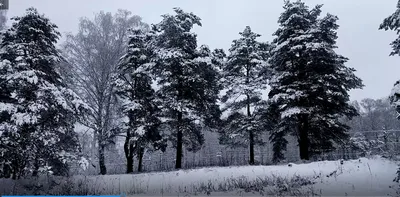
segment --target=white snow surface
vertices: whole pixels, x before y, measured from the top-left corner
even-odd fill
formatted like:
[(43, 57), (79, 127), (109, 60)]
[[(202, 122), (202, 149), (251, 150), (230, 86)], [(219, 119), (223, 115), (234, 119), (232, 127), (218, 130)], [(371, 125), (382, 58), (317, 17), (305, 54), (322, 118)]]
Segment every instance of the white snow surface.
[[(234, 178), (245, 178), (250, 181), (260, 178), (271, 177), (275, 176), (291, 178), (296, 175), (303, 177), (308, 177), (317, 183), (312, 186), (316, 193), (325, 196), (384, 196), (391, 195), (395, 196), (395, 190), (390, 188), (399, 183), (393, 182), (398, 167), (398, 163), (379, 157), (372, 158), (362, 158), (358, 160), (354, 160), (344, 161), (343, 165), (338, 161), (324, 161), (302, 164), (281, 165), (275, 166), (252, 166), (230, 167), (216, 167), (188, 170), (183, 170), (168, 172), (151, 173), (124, 175), (91, 176), (86, 179), (91, 187), (101, 188), (105, 191), (119, 191), (123, 193), (127, 193), (134, 190), (144, 190), (144, 196), (162, 194), (172, 196), (183, 194), (178, 191), (195, 187), (199, 187), (200, 184), (207, 184), (212, 183), (215, 187), (229, 179)], [(239, 193), (233, 191), (227, 193), (221, 192), (211, 193), (211, 196), (226, 196), (239, 195)], [(249, 193), (241, 194), (246, 196), (255, 194)]]
[[(72, 183), (76, 185), (82, 184), (97, 195), (119, 195), (128, 194), (128, 197), (133, 196), (207, 196), (207, 194), (201, 193), (196, 194), (193, 190), (202, 186), (211, 184), (215, 189), (220, 185), (229, 181), (243, 179), (250, 182), (260, 178), (273, 177), (291, 178), (298, 175), (304, 178), (309, 178), (316, 184), (305, 186), (306, 191), (312, 189), (316, 195), (321, 196), (396, 196), (395, 189), (391, 188), (399, 188), (399, 183), (393, 182), (399, 163), (378, 156), (371, 158), (362, 158), (358, 160), (354, 160), (344, 161), (343, 166), (340, 160), (334, 161), (323, 161), (304, 164), (298, 164), (265, 166), (216, 167), (166, 172), (136, 174), (93, 176), (72, 176)], [(247, 193), (239, 189), (237, 191), (219, 192), (211, 192), (209, 196), (262, 196), (258, 193)], [(0, 179), (0, 193), (4, 192), (12, 188), (10, 184), (11, 179)]]
[(299, 114), (304, 111), (306, 111), (298, 107), (292, 107), (294, 108), (289, 108), (283, 111), (281, 115), (281, 117), (282, 119), (287, 117), (291, 117), (291, 116)]

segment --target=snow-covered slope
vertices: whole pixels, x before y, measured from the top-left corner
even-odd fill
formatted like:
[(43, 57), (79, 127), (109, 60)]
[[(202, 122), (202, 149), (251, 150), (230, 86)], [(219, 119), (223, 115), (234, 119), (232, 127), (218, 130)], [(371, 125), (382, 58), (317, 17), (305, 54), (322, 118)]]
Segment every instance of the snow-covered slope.
[(342, 166), (340, 161), (327, 161), (315, 162), (307, 164), (297, 164), (274, 166), (253, 166), (231, 167), (218, 167), (168, 172), (128, 175), (113, 175), (98, 177), (88, 177), (91, 181), (90, 187), (101, 188), (105, 191), (120, 191), (124, 193), (141, 192), (148, 194), (165, 194), (192, 193), (201, 186), (212, 184), (215, 188), (229, 180), (236, 179), (244, 179), (250, 182), (261, 178), (272, 177), (280, 177), (289, 179), (296, 175), (309, 178), (315, 182), (311, 189), (316, 193), (325, 196), (342, 196), (346, 195), (350, 196), (355, 195), (384, 196), (395, 191), (389, 187), (394, 185), (393, 179), (397, 169), (397, 163), (378, 157), (370, 159), (364, 158), (358, 160), (344, 161)]
[[(399, 189), (399, 184), (393, 182), (398, 167), (398, 163), (378, 157), (344, 161), (342, 166), (341, 161), (323, 161), (304, 164), (296, 164), (272, 166), (217, 167), (167, 172), (121, 175), (91, 176), (76, 176), (64, 183), (63, 187), (70, 188), (67, 194), (112, 195), (153, 196), (157, 195), (170, 196), (194, 195), (229, 196), (260, 196), (260, 187), (263, 194), (275, 195), (280, 194), (285, 195), (302, 192), (311, 193), (323, 196), (396, 196), (393, 186)], [(8, 190), (13, 187), (11, 180), (0, 179), (0, 191), (11, 194)], [(311, 185), (298, 186), (308, 180), (315, 183)], [(55, 194), (67, 195), (64, 190)]]

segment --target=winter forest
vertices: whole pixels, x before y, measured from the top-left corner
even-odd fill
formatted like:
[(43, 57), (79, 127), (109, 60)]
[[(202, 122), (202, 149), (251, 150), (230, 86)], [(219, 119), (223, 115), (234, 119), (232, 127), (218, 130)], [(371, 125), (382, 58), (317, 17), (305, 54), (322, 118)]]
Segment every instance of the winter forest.
[[(57, 25), (35, 8), (28, 8), (22, 16), (8, 16), (6, 11), (0, 11), (0, 126), (0, 173), (1, 193), (14, 194), (117, 194), (158, 193), (148, 190), (158, 183), (148, 183), (146, 192), (139, 186), (116, 190), (93, 191), (82, 186), (82, 177), (92, 181), (112, 175), (124, 177), (149, 176), (153, 173), (186, 172), (181, 170), (217, 169), (224, 167), (243, 169), (274, 169), (339, 161), (338, 165), (346, 166), (353, 162), (390, 162), (394, 172), (385, 177), (396, 186), (391, 187), (400, 195), (400, 171), (398, 167), (400, 156), (400, 121), (397, 116), (400, 111), (400, 81), (394, 83), (393, 91), (380, 99), (350, 100), (349, 91), (364, 88), (363, 80), (356, 75), (356, 70), (347, 63), (349, 59), (337, 52), (338, 16), (325, 12), (323, 5), (310, 6), (300, 0), (286, 0), (282, 2), (283, 12), (276, 18), (279, 28), (272, 32), (274, 39), (265, 40), (249, 26), (244, 26), (228, 50), (211, 48), (199, 44), (193, 28), (202, 26), (202, 19), (194, 13), (177, 7), (171, 13), (160, 16), (158, 24), (146, 24), (140, 16), (122, 9), (115, 13), (99, 11), (91, 18), (81, 18), (77, 32), (61, 34)], [(295, 175), (287, 179), (274, 178), (251, 181), (246, 179), (243, 187), (233, 180), (224, 182), (192, 187), (191, 192), (208, 194), (241, 189), (245, 192), (265, 192), (268, 184), (272, 194), (303, 196), (302, 187), (314, 184), (316, 174), (313, 179)], [(400, 1), (394, 13), (388, 13), (376, 27), (383, 31), (394, 31), (400, 36)], [(400, 37), (386, 45), (392, 48), (391, 59), (400, 55)], [(169, 194), (188, 192), (186, 186), (184, 190), (170, 190)], [(104, 189), (111, 183), (104, 180)], [(306, 195), (319, 195), (314, 191)]]

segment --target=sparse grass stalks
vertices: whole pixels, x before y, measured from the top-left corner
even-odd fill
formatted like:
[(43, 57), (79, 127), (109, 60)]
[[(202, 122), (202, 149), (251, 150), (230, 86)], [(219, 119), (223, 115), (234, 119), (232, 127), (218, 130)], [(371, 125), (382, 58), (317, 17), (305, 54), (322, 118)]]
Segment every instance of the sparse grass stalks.
[[(14, 189), (10, 186), (10, 191), (5, 193), (8, 195), (78, 195), (82, 196), (89, 195), (119, 195), (123, 193), (127, 195), (148, 194), (176, 194), (199, 195), (210, 195), (216, 192), (227, 192), (246, 195), (250, 193), (263, 196), (267, 195), (280, 196), (315, 196), (311, 186), (315, 183), (312, 178), (305, 178), (296, 175), (290, 178), (277, 176), (263, 177), (258, 177), (254, 179), (250, 179), (244, 176), (233, 178), (228, 178), (223, 180), (215, 179), (184, 186), (174, 186), (174, 183), (163, 184), (162, 188), (150, 191), (150, 180), (143, 180), (140, 182), (131, 180), (133, 183), (122, 183), (127, 185), (121, 186), (121, 177), (112, 177), (97, 176), (89, 177), (85, 176), (71, 177), (51, 177), (20, 180), (14, 183), (10, 183), (21, 187)], [(13, 190), (19, 191), (15, 194)]]
[(201, 183), (197, 186), (193, 186), (194, 191), (192, 192), (195, 194), (205, 194), (209, 195), (213, 192), (231, 192), (233, 191), (244, 194), (247, 193), (251, 193), (264, 196), (266, 195), (291, 196), (314, 196), (316, 195), (312, 187), (311, 187), (315, 182), (308, 178), (301, 177), (297, 175), (291, 178), (286, 178), (277, 176), (269, 177), (259, 177), (254, 180), (250, 180), (246, 177), (242, 177), (234, 178), (227, 179), (220, 183), (214, 184), (210, 181), (205, 183)]

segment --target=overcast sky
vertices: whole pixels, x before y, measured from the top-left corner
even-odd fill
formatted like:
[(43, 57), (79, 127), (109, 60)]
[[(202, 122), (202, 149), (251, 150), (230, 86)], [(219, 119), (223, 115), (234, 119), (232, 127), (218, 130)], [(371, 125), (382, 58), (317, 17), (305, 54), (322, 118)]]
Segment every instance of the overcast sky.
[[(23, 14), (26, 8), (33, 6), (37, 8), (39, 12), (43, 13), (58, 25), (61, 33), (77, 31), (79, 18), (84, 16), (89, 17), (100, 11), (115, 12), (119, 9), (126, 9), (142, 17), (144, 22), (151, 24), (159, 22), (162, 14), (171, 13), (173, 7), (181, 7), (184, 11), (196, 13), (202, 20), (203, 26), (194, 30), (198, 35), (199, 44), (206, 44), (213, 48), (229, 48), (233, 39), (238, 38), (238, 33), (244, 30), (245, 26), (251, 26), (252, 30), (262, 35), (261, 40), (270, 42), (273, 38), (272, 33), (278, 28), (277, 20), (283, 9), (283, 0), (66, 0), (10, 0), (9, 17)], [(397, 37), (394, 32), (379, 31), (378, 28), (383, 19), (395, 11), (397, 0), (303, 0), (310, 6), (317, 4), (324, 4), (323, 11), (338, 15), (340, 28), (338, 32), (338, 52), (350, 59), (347, 65), (356, 69), (359, 77), (363, 80), (365, 85), (364, 89), (351, 92), (351, 100), (360, 100), (367, 97), (372, 98), (380, 98), (388, 95), (395, 81), (400, 79), (400, 57), (389, 57), (390, 49), (389, 43)]]

